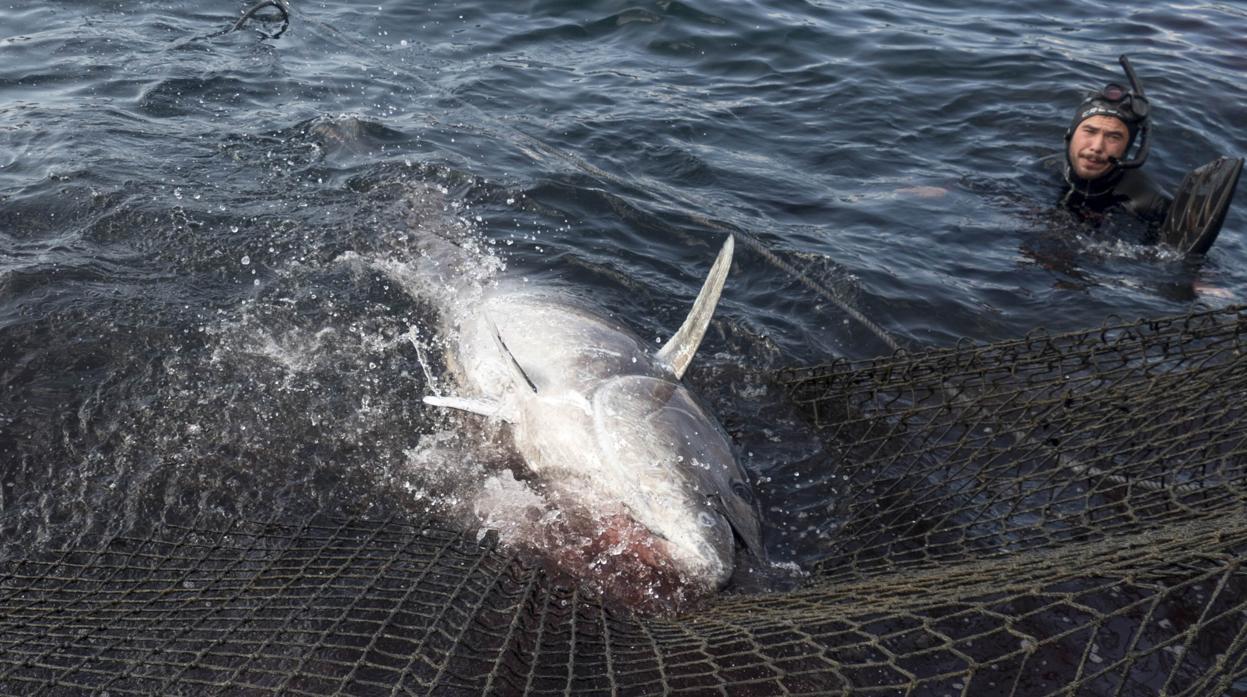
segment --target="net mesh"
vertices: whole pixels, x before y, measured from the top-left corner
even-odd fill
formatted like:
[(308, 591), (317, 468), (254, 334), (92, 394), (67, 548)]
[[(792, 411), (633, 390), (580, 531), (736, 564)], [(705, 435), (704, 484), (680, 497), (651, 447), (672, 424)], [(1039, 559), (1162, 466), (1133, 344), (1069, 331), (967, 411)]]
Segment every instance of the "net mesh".
[(786, 371), (776, 377), (827, 442), (821, 487), (838, 508), (827, 554), (799, 589), (787, 593), (721, 595), (679, 616), (652, 617), (612, 609), (574, 588), (562, 586), (494, 543), (440, 527), (435, 521), (243, 523), (222, 530), (168, 527), (149, 535), (119, 536), (8, 561), (0, 571), (0, 690), (7, 694), (230, 694), (1013, 695), (1247, 695), (1247, 431), (1244, 427), (1246, 307), (1119, 325), (1090, 331)]

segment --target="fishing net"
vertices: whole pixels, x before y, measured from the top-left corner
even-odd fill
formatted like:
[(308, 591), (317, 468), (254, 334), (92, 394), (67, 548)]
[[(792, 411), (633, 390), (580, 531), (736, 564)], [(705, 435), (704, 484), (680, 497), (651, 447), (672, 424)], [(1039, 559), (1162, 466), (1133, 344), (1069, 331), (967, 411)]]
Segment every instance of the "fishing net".
[(1088, 332), (976, 345), (787, 371), (776, 377), (826, 441), (823, 484), (839, 509), (825, 557), (798, 589), (786, 593), (724, 594), (677, 616), (646, 616), (608, 608), (581, 591), (555, 583), (488, 537), (478, 540), (430, 522), (250, 522), (220, 529), (166, 527), (151, 535), (117, 536), (8, 562), (0, 571), (0, 690), (7, 694), (474, 694), (647, 695), (1247, 695), (1247, 431), (1245, 425), (1247, 307), (1117, 325)]

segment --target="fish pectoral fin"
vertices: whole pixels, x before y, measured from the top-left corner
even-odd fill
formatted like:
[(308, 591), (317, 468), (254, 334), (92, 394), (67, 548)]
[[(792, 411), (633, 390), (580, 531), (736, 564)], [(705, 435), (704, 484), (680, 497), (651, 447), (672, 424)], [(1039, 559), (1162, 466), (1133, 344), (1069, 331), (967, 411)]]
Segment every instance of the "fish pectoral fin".
[(657, 360), (666, 366), (677, 379), (682, 377), (698, 348), (715, 310), (730, 268), (734, 247), (734, 239), (730, 234), (718, 255), (699, 293), (689, 314), (677, 332), (656, 354)]
[(499, 418), (510, 423), (512, 419), (504, 412), (503, 405), (492, 400), (429, 395), (422, 398), (422, 402), (431, 406), (461, 410), (491, 418)]
[(707, 497), (713, 508), (723, 516), (729, 525), (738, 544), (746, 549), (759, 560), (763, 561), (767, 560), (768, 556), (762, 542), (761, 531), (761, 524), (755, 508), (752, 504), (748, 505), (736, 498), (729, 500), (724, 498), (723, 494), (717, 492)]

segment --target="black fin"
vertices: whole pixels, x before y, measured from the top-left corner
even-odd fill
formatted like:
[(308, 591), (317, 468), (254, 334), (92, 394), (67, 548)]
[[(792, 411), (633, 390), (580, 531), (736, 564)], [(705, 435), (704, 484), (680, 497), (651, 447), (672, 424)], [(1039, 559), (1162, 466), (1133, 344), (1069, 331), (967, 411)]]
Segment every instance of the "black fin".
[(496, 345), (512, 373), (512, 379), (518, 385), (526, 385), (533, 394), (538, 391), (535, 384), (524, 370), (505, 343), (496, 324), (487, 316), (486, 321), (492, 333)]
[(1185, 254), (1204, 254), (1213, 244), (1223, 224), (1245, 160), (1221, 157), (1192, 171), (1185, 176), (1171, 204), (1165, 220), (1160, 230), (1161, 241), (1174, 247)]

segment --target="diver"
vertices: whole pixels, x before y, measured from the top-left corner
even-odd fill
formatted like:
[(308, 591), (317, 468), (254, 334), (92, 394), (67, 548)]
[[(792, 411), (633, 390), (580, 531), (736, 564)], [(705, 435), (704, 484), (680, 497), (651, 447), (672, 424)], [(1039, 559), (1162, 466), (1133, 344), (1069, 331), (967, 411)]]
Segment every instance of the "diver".
[(1129, 162), (1122, 159), (1147, 125), (1148, 103), (1143, 99), (1136, 100), (1119, 85), (1112, 84), (1088, 96), (1079, 106), (1065, 134), (1066, 148), (1063, 176), (1066, 186), (1061, 203), (1074, 210), (1102, 213), (1114, 207), (1121, 206), (1143, 221), (1158, 225), (1165, 220), (1171, 200), (1139, 166), (1146, 156), (1146, 151)]
[(1204, 254), (1213, 243), (1223, 223), (1243, 165), (1243, 159), (1220, 158), (1189, 173), (1182, 182), (1176, 195), (1171, 199), (1141, 168), (1147, 159), (1150, 147), (1150, 104), (1127, 56), (1118, 58), (1130, 83), (1130, 89), (1114, 82), (1088, 95), (1079, 106), (1065, 134), (1066, 149), (1062, 170), (1065, 185), (1060, 202), (1084, 219), (1097, 220), (1112, 209), (1122, 208), (1147, 224), (1154, 240), (1169, 245), (1186, 254)]

